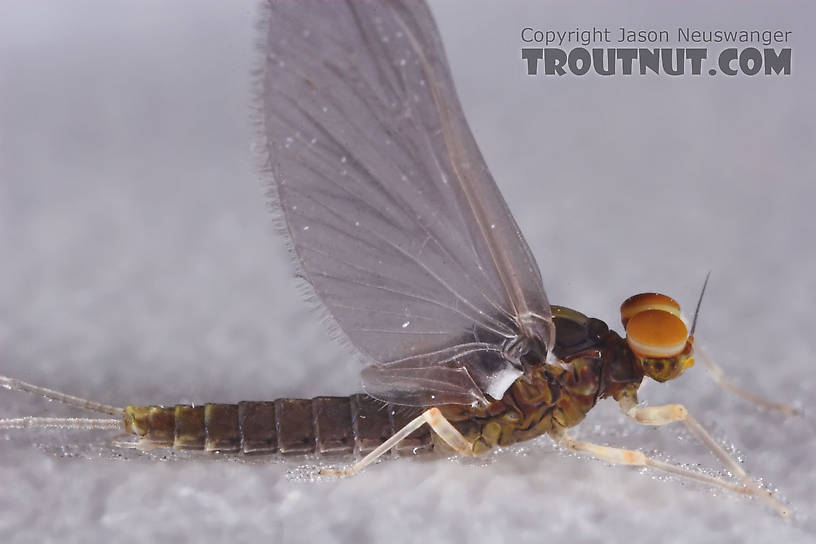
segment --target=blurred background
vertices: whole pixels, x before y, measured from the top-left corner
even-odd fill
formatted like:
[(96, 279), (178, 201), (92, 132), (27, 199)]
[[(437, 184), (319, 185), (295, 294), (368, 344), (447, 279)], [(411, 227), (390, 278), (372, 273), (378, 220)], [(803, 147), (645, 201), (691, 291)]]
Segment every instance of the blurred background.
[[(762, 505), (691, 485), (559, 453), (546, 438), (475, 461), (435, 459), (383, 463), (349, 481), (302, 482), (297, 462), (233, 462), (190, 454), (121, 452), (111, 447), (109, 433), (0, 433), (0, 535), (4, 541), (142, 541), (158, 538), (403, 541), (425, 538), (598, 542), (609, 538), (712, 542), (810, 541), (816, 532), (812, 500), (816, 435), (807, 402), (814, 390), (814, 185), (816, 136), (814, 10), (810, 3), (682, 2), (583, 3), (444, 1), (431, 2), (469, 122), (489, 165), (537, 258), (551, 302), (570, 306), (619, 327), (618, 304), (637, 291), (669, 292), (691, 312), (707, 271), (712, 272), (697, 335), (735, 381), (758, 394), (805, 407), (805, 416), (788, 418), (759, 410), (716, 388), (699, 367), (669, 385), (646, 384), (641, 397), (651, 404), (679, 400), (741, 458), (748, 472), (778, 488), (798, 517), (786, 526)], [(252, 72), (261, 64), (258, 2), (124, 1), (27, 2), (0, 1), (0, 373), (111, 404), (229, 402), (358, 392), (358, 371), (300, 297), (283, 241), (274, 233), (257, 161)], [(525, 27), (560, 30), (600, 27), (790, 30), (793, 64), (791, 76), (526, 76), (519, 31)], [(662, 452), (660, 458), (718, 469), (715, 461), (680, 428), (637, 429), (603, 401), (577, 431), (581, 439)], [(20, 393), (0, 392), (0, 417), (77, 414)], [(709, 58), (726, 46), (709, 44)]]

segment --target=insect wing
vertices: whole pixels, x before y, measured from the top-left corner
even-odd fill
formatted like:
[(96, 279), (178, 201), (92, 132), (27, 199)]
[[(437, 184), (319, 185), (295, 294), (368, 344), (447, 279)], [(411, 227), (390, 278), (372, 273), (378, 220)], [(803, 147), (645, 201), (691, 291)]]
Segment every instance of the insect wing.
[(364, 356), (363, 384), (366, 392), (385, 401), (414, 405), (484, 402), (486, 393), (498, 398), (521, 372), (504, 354), (504, 345), (521, 335), (551, 348), (553, 337), (550, 309), (535, 261), (484, 162), (463, 116), (430, 10), (421, 2), (355, 2), (292, 0), (269, 4), (262, 103), (269, 164), (274, 180), (271, 190), (285, 216), (287, 229), (304, 275), (348, 339)]

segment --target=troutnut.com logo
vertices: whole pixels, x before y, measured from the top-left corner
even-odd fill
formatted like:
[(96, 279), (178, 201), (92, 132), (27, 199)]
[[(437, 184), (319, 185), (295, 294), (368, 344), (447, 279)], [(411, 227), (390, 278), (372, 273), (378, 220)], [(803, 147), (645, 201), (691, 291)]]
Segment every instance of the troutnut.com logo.
[[(596, 74), (601, 76), (662, 74), (674, 76), (707, 74), (713, 76), (720, 74), (732, 76), (742, 74), (747, 76), (764, 75), (790, 75), (792, 54), (789, 45), (792, 34), (791, 30), (701, 29), (682, 27), (673, 32), (663, 29), (629, 29), (622, 26), (613, 31), (606, 27), (562, 31), (524, 27), (521, 31), (521, 56), (528, 75), (577, 75)], [(594, 45), (615, 43), (617, 47), (587, 47)], [(718, 45), (716, 50), (709, 50), (708, 44)], [(683, 47), (664, 47), (672, 43)]]

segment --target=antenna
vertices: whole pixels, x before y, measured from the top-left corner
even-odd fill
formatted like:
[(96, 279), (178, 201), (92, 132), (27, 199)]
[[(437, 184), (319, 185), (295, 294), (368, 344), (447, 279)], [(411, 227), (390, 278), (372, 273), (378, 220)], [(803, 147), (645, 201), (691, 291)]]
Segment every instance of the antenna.
[(696, 307), (693, 319), (691, 330), (689, 334), (691, 338), (694, 334), (702, 300), (708, 283), (711, 271), (708, 271), (706, 275), (705, 279)]

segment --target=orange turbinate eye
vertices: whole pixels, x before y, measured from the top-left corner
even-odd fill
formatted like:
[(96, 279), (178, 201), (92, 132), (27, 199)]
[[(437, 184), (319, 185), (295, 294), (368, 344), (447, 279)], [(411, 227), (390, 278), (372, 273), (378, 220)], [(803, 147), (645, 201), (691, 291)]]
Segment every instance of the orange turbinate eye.
[(665, 295), (657, 293), (641, 293), (628, 298), (621, 306), (621, 318), (624, 328), (627, 328), (627, 323), (634, 315), (647, 310), (661, 310), (677, 316), (681, 315), (680, 305), (673, 299)]
[(661, 358), (673, 357), (684, 350), (688, 337), (688, 330), (686, 325), (679, 315), (660, 309), (652, 309), (639, 312), (628, 319), (626, 328), (628, 344), (635, 353), (644, 357)]

